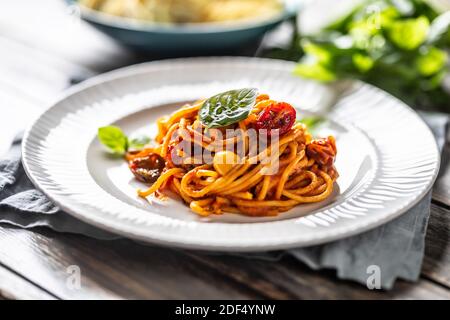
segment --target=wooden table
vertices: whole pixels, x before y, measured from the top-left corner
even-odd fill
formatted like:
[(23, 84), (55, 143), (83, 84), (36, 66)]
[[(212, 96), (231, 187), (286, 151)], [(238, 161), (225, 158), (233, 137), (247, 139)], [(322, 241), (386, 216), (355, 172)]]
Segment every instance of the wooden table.
[[(373, 299), (450, 299), (450, 163), (450, 143), (447, 143), (441, 174), (434, 188), (430, 219), (426, 241), (426, 253), (420, 280), (416, 283), (398, 281), (394, 289), (388, 292), (369, 290), (360, 285), (336, 279), (333, 271), (313, 271), (290, 257), (277, 262), (251, 260), (230, 256), (201, 254), (188, 251), (140, 245), (130, 240), (100, 241), (81, 236), (56, 233), (47, 229), (24, 230), (0, 224), (0, 297), (13, 299), (36, 298), (60, 299), (97, 298), (155, 298), (233, 299), (262, 298), (328, 299), (352, 298)], [(0, 3), (0, 100), (3, 116), (5, 107), (9, 112), (8, 117), (1, 118), (0, 137), (5, 141), (24, 126), (77, 77), (94, 74), (146, 59), (132, 54), (70, 15), (60, 0), (18, 0)], [(81, 271), (81, 289), (67, 285), (72, 265), (79, 266)]]

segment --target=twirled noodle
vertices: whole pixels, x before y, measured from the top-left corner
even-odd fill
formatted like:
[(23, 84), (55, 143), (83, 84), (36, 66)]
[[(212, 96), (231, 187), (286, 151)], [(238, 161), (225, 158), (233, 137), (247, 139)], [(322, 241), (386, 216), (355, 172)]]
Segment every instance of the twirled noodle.
[[(166, 160), (165, 170), (147, 191), (138, 191), (139, 196), (146, 197), (152, 194), (160, 195), (170, 192), (178, 194), (183, 201), (189, 204), (190, 208), (201, 216), (230, 212), (253, 216), (262, 216), (275, 215), (303, 203), (309, 203), (322, 201), (331, 195), (337, 174), (332, 162), (336, 153), (334, 138), (312, 140), (305, 125), (297, 123), (287, 132), (279, 137), (278, 149), (273, 150), (270, 145), (256, 153), (254, 148), (261, 147), (249, 142), (248, 129), (254, 125), (260, 112), (275, 102), (266, 95), (259, 95), (253, 110), (247, 118), (235, 124), (227, 129), (239, 129), (244, 133), (240, 136), (217, 140), (211, 129), (205, 128), (198, 119), (198, 113), (203, 101), (190, 105), (186, 105), (172, 114), (159, 119), (157, 123), (158, 132), (156, 140), (160, 145), (151, 151), (157, 153)], [(237, 161), (228, 165), (226, 173), (216, 170), (214, 163), (209, 163), (197, 157), (184, 157), (184, 152), (180, 151), (174, 152), (182, 142), (187, 144), (189, 148), (199, 147), (202, 152), (207, 151), (214, 153), (225, 146), (237, 149), (237, 144), (242, 143), (243, 156)], [(174, 154), (180, 155), (183, 161), (179, 164), (174, 164)], [(276, 171), (273, 166), (273, 161), (262, 161), (265, 159), (278, 160)], [(201, 139), (196, 139), (194, 135), (199, 135)], [(274, 170), (270, 175), (265, 173)]]

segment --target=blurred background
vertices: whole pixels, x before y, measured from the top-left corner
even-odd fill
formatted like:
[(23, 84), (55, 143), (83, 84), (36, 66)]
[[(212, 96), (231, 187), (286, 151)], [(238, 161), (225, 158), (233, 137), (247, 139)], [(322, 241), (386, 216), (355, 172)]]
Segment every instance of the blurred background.
[(294, 60), (293, 74), (323, 82), (331, 82), (349, 78), (362, 80), (384, 89), (416, 109), (431, 110), (450, 113), (450, 78), (449, 74), (450, 24), (450, 0), (384, 0), (374, 1), (352, 0), (134, 0), (3, 0), (0, 4), (0, 97), (3, 119), (0, 134), (0, 153), (6, 149), (15, 134), (24, 127), (66, 88), (97, 74), (131, 64), (175, 57), (239, 55)]

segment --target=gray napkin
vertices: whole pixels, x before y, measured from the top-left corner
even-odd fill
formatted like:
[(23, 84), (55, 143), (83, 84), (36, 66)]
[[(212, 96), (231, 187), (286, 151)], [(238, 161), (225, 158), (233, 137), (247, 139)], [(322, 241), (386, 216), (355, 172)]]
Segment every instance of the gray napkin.
[[(398, 218), (376, 229), (349, 238), (318, 246), (266, 253), (244, 254), (238, 255), (250, 258), (256, 258), (276, 260), (285, 255), (291, 255), (314, 269), (335, 269), (339, 278), (353, 280), (366, 285), (368, 280), (374, 285), (378, 284), (377, 280), (368, 277), (380, 274), (379, 283), (383, 289), (390, 289), (397, 278), (413, 281), (417, 280), (420, 274), (424, 251), (424, 241), (429, 216), (431, 195), (428, 194), (414, 207)], [(40, 227), (45, 226), (59, 232), (76, 233), (103, 240), (117, 239), (119, 236), (103, 231), (82, 222), (61, 211), (39, 191), (35, 189), (25, 173), (20, 160), (20, 136), (14, 142), (7, 156), (0, 160), (0, 223), (5, 223), (24, 228)], [(444, 146), (446, 134), (446, 127), (449, 120), (448, 115), (427, 113), (421, 115), (435, 134), (440, 148)]]

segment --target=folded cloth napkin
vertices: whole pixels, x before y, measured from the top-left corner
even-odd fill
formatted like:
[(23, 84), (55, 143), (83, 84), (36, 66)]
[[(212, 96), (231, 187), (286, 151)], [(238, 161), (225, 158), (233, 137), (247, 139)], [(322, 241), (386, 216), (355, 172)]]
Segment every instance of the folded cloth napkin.
[[(391, 289), (397, 277), (414, 282), (419, 277), (424, 253), (424, 242), (430, 209), (430, 192), (414, 207), (398, 218), (386, 224), (368, 232), (330, 243), (311, 247), (264, 253), (246, 254), (238, 255), (250, 258), (257, 258), (275, 260), (285, 255), (289, 255), (301, 261), (314, 269), (335, 269), (339, 278), (353, 280), (366, 285), (371, 276), (381, 276), (371, 283), (375, 286), (379, 283), (383, 289)], [(109, 240), (119, 238), (119, 236), (98, 229), (82, 222), (63, 212), (34, 187), (26, 175), (21, 164), (20, 141), (20, 136), (15, 139), (9, 153), (0, 162), (0, 222), (24, 228), (44, 226), (59, 232), (76, 233), (103, 240)], [(422, 113), (422, 117), (428, 124), (436, 137), (440, 148), (444, 146), (449, 116), (441, 114)]]

